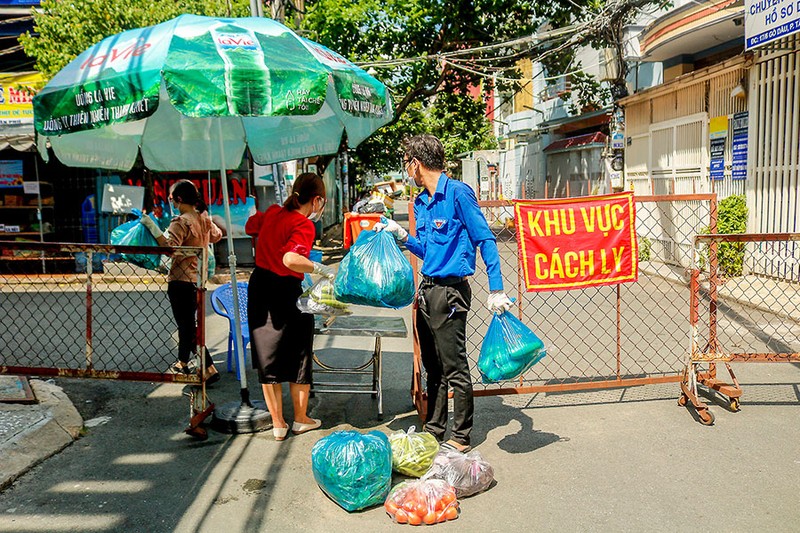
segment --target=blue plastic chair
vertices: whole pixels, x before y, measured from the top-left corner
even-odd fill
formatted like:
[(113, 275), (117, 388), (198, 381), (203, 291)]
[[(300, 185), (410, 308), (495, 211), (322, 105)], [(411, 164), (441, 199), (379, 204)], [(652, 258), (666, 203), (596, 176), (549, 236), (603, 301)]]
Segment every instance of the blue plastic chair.
[[(214, 290), (211, 296), (211, 301), (214, 311), (218, 314), (225, 317), (229, 320), (229, 329), (227, 363), (227, 371), (231, 372), (232, 366), (236, 366), (236, 371), (237, 379), (241, 379), (241, 371), (238, 366), (238, 353), (234, 338), (235, 328), (234, 323), (233, 300), (233, 291), (230, 283), (227, 283)], [(248, 295), (248, 282), (237, 282), (240, 315), (241, 321), (242, 345), (246, 355), (247, 347), (250, 341), (249, 334), (247, 309)]]

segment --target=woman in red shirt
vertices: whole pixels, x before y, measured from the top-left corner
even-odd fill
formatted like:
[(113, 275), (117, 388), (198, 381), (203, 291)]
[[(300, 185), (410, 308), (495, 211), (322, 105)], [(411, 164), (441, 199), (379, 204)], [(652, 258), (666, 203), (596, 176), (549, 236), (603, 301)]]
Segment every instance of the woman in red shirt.
[(293, 186), (292, 193), (283, 206), (275, 205), (250, 217), (245, 226), (246, 234), (257, 237), (256, 252), (256, 266), (248, 284), (248, 317), (253, 365), (257, 371), (267, 405), (273, 421), (273, 433), (276, 440), (284, 440), (289, 429), (283, 415), (282, 402), (282, 382), (289, 382), (294, 409), (293, 434), (300, 434), (320, 427), (322, 421), (308, 417), (307, 412), (311, 381), (314, 317), (300, 312), (295, 303), (302, 293), (301, 282), (305, 273), (315, 273), (333, 278), (333, 269), (308, 259), (315, 237), (315, 221), (320, 219), (326, 202), (325, 187), (322, 178), (316, 174), (306, 173), (298, 177)]

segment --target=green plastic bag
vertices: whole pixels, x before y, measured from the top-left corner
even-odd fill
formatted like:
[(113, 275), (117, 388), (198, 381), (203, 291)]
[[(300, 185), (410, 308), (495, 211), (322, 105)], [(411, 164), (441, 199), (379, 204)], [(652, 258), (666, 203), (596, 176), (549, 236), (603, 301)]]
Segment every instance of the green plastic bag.
[(312, 469), (314, 477), (320, 488), (335, 502), (347, 511), (352, 512), (383, 503), (391, 487), (391, 474), (392, 470), (391, 449), (386, 435), (375, 430), (363, 435), (356, 431), (337, 431), (317, 441), (312, 450)]
[(390, 434), (389, 439), (392, 450), (392, 464), (393, 470), (399, 473), (413, 477), (420, 477), (428, 471), (439, 451), (439, 443), (433, 435), (427, 432), (416, 433), (415, 426), (411, 426), (407, 433), (401, 431)]
[(478, 364), (478, 369), (484, 383), (495, 383), (513, 379), (523, 374), (546, 355), (544, 344), (531, 330), (511, 313), (506, 311), (494, 315), (482, 344)]
[[(158, 243), (151, 233), (145, 226), (141, 224), (140, 219), (136, 219), (125, 223), (113, 229), (110, 236), (110, 242), (114, 245), (143, 246), (157, 247)], [(158, 270), (161, 262), (161, 255), (157, 254), (136, 254), (124, 253), (120, 255), (122, 260), (150, 270)]]
[(412, 303), (415, 292), (413, 270), (409, 262), (390, 233), (367, 230), (360, 233), (357, 240), (340, 264), (334, 283), (335, 298), (343, 303), (399, 309)]

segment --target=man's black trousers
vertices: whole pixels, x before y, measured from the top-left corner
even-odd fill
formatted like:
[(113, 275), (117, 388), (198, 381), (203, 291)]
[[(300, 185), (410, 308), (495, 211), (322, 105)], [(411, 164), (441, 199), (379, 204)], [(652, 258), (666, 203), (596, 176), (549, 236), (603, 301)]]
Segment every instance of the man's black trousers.
[(427, 388), (428, 400), (425, 430), (431, 433), (440, 441), (444, 441), (448, 419), (448, 386), (454, 390), (454, 413), (451, 439), (461, 444), (469, 445), (473, 419), (474, 405), (472, 383), (466, 351), (466, 321), (471, 302), (471, 291), (468, 281), (464, 279), (451, 284), (438, 284), (429, 280), (422, 280), (418, 293), (417, 327), (421, 351), (421, 358), (427, 374)]

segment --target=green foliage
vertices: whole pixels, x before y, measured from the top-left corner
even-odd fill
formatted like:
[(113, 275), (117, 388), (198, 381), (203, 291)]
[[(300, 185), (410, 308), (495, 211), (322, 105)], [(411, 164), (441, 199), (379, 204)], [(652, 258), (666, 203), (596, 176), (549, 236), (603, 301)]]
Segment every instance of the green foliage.
[[(465, 93), (468, 87), (480, 85), (484, 80), (482, 76), (429, 56), (510, 40), (532, 33), (535, 28), (534, 20), (542, 12), (537, 3), (514, 0), (468, 0), (446, 1), (414, 0), (306, 0), (307, 14), (300, 27), (309, 38), (330, 47), (354, 62), (386, 60), (423, 59), (380, 66), (377, 76), (391, 87), (396, 101), (396, 116), (401, 116), (412, 103), (422, 101), (439, 93)], [(520, 56), (503, 58), (519, 51), (509, 47), (470, 54), (466, 59), (493, 57), (492, 66), (513, 68)]]
[(583, 112), (601, 109), (611, 103), (611, 94), (608, 85), (604, 86), (597, 82), (594, 77), (581, 71), (570, 75), (571, 88), (562, 98), (567, 99), (574, 94), (574, 98), (569, 99), (568, 104), (569, 112), (573, 115), (579, 115)]
[(638, 236), (638, 262), (650, 261), (651, 257), (652, 241), (645, 236)]
[[(414, 102), (395, 123), (379, 130), (358, 147), (351, 163), (358, 176), (368, 170), (380, 173), (396, 171), (401, 167), (401, 142), (406, 136), (424, 133), (435, 135), (441, 140), (445, 148), (445, 158), (452, 165), (458, 162), (457, 154), (473, 150), (494, 149), (497, 145), (491, 126), (485, 116), (485, 102), (473, 99), (470, 95), (448, 94), (442, 93), (432, 102)], [(456, 165), (455, 169), (460, 171), (460, 166)]]
[(56, 0), (42, 0), (40, 10), (33, 10), (35, 36), (28, 32), (19, 39), (27, 55), (36, 61), (35, 68), (49, 79), (79, 54), (104, 38), (131, 29), (158, 24), (184, 13), (214, 16), (247, 16), (249, 12), (249, 2), (244, 0), (185, 0), (181, 2), (145, 0), (85, 0), (81, 2), (72, 2)]
[(718, 214), (717, 229), (718, 233), (732, 234), (745, 233), (747, 224), (748, 212), (746, 204), (746, 200), (744, 195), (732, 195), (720, 201), (718, 205)]
[[(488, 121), (485, 116), (485, 102), (467, 95), (470, 88), (481, 87), (490, 90), (484, 77), (428, 57), (437, 54), (515, 39), (535, 31), (535, 18), (546, 13), (538, 3), (509, 0), (462, 0), (450, 1), (404, 0), (306, 0), (306, 13), (300, 28), (306, 36), (335, 50), (354, 62), (423, 58), (418, 61), (409, 61), (376, 67), (376, 76), (390, 87), (395, 103), (395, 122), (382, 129), (360, 145), (351, 166), (358, 176), (368, 169), (379, 173), (400, 169), (400, 140), (411, 135), (429, 132), (444, 141), (448, 162), (457, 162), (456, 154), (474, 150), (495, 148), (496, 144)], [(511, 56), (520, 51), (508, 48), (476, 53), (469, 58)], [(513, 69), (521, 55), (517, 54), (509, 59), (494, 61), (493, 65)], [(503, 76), (511, 76), (514, 71), (508, 70)]]
[[(717, 234), (737, 234), (746, 232), (748, 213), (745, 195), (732, 195), (720, 201), (718, 205)], [(718, 269), (721, 276), (728, 277), (741, 276), (743, 272), (744, 250), (744, 243), (723, 242), (718, 244), (717, 249)], [(707, 247), (703, 254), (703, 264), (707, 264), (708, 250)], [(706, 227), (701, 232), (705, 234), (710, 233), (710, 228)]]

